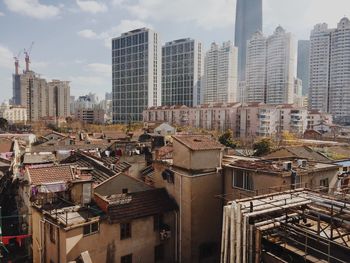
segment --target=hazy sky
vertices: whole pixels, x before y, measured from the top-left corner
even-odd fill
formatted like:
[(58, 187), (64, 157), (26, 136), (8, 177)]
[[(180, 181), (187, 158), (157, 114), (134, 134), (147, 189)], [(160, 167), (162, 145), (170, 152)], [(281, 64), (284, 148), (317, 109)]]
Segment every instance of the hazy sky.
[[(110, 38), (118, 35), (123, 32), (145, 26), (150, 27), (159, 32), (163, 42), (186, 37), (195, 38), (203, 42), (205, 47), (209, 47), (210, 43), (214, 41), (220, 42), (233, 39), (234, 33), (234, 17), (236, 0), (87, 0), (0, 0), (0, 101), (12, 97), (12, 90), (13, 56), (25, 48), (29, 48), (31, 41), (35, 42), (31, 53), (33, 70), (50, 79), (54, 78), (71, 81), (72, 95), (82, 95), (92, 91), (100, 95), (111, 91), (111, 71)], [(264, 0), (264, 33), (270, 34), (276, 26), (281, 25), (288, 31), (293, 33), (296, 39), (308, 39), (310, 31), (316, 23), (325, 22), (331, 27), (335, 27), (338, 21), (344, 16), (350, 17), (350, 0)], [(23, 53), (21, 59), (21, 71), (24, 67)]]

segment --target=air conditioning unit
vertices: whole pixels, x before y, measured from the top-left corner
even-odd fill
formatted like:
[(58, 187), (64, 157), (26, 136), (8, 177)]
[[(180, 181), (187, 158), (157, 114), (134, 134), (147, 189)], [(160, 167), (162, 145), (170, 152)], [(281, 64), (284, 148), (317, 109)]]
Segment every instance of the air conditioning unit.
[(292, 162), (290, 161), (285, 161), (287, 162), (283, 162), (283, 170), (288, 171), (292, 170)]
[(305, 168), (307, 165), (307, 160), (303, 159), (299, 159), (298, 162), (298, 166), (301, 167)]
[(171, 231), (168, 231), (163, 229), (163, 230), (160, 231), (160, 238), (162, 241), (170, 239), (171, 235)]

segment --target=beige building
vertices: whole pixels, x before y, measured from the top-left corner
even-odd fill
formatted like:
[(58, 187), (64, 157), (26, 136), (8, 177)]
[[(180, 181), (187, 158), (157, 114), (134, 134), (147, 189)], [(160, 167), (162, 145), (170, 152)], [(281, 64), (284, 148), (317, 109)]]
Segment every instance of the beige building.
[(312, 189), (320, 189), (326, 192), (333, 191), (337, 187), (338, 173), (339, 166), (333, 164), (309, 161), (305, 159), (298, 159), (292, 158), (289, 160), (264, 160), (256, 158), (233, 156), (225, 156), (223, 160), (223, 172), (225, 189), (224, 196), (232, 200), (258, 195), (267, 194), (271, 192), (281, 191), (293, 189), (301, 187), (306, 187)]
[(104, 123), (105, 111), (102, 109), (97, 108), (91, 109), (87, 109), (81, 108), (75, 110), (75, 119), (76, 119), (82, 122), (92, 124), (102, 124)]
[(222, 209), (222, 200), (216, 197), (222, 193), (222, 180), (220, 174), (222, 145), (210, 137), (202, 135), (181, 135), (173, 137), (173, 151), (167, 148), (166, 152), (161, 148), (155, 161), (153, 167), (154, 169), (148, 179), (155, 187), (164, 187), (177, 202), (179, 209), (178, 222), (179, 232), (178, 236), (179, 248), (179, 256), (180, 262), (186, 263), (197, 262), (218, 262), (219, 258), (221, 217)]
[(50, 82), (48, 82), (32, 71), (27, 71), (22, 74), (14, 76), (14, 100), (17, 104), (27, 108), (27, 117), (28, 121), (38, 121), (44, 117), (66, 117), (70, 116), (70, 91), (69, 82), (65, 81), (54, 80)]
[[(175, 222), (177, 206), (164, 189), (155, 189), (138, 180), (123, 174), (117, 174), (93, 189), (91, 177), (87, 174), (73, 175), (66, 189), (59, 194), (46, 193), (39, 190), (41, 201), (33, 204), (32, 214), (33, 226), (33, 262), (53, 262), (57, 263), (78, 262), (82, 258), (88, 258), (93, 262), (123, 263), (136, 262), (176, 262), (176, 226)], [(52, 183), (51, 189), (59, 187)], [(95, 199), (95, 205), (90, 202)]]
[[(307, 130), (309, 114), (306, 108), (296, 106), (292, 104), (269, 105), (262, 103), (254, 102), (256, 103), (219, 103), (205, 104), (190, 108), (186, 106), (158, 107), (151, 107), (143, 112), (144, 122), (167, 122), (172, 125), (187, 126), (212, 130), (217, 130), (224, 131), (230, 129), (236, 137), (241, 137), (272, 136), (287, 131), (295, 134), (300, 135)], [(315, 113), (311, 112), (312, 118), (316, 118)], [(323, 114), (318, 113), (319, 117)]]
[(19, 123), (24, 123), (24, 125), (27, 121), (27, 110), (26, 108), (22, 106), (10, 105), (7, 103), (3, 103), (0, 107), (0, 117), (5, 118), (10, 124)]

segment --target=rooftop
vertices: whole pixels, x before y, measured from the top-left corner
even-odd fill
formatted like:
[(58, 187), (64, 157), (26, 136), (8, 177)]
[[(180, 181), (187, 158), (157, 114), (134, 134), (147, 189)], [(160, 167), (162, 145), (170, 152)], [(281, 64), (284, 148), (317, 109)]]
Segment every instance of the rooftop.
[(175, 140), (192, 150), (215, 150), (215, 149), (219, 150), (223, 148), (224, 146), (210, 136), (206, 135), (175, 135), (177, 136), (173, 136), (174, 140)]
[(53, 183), (62, 182), (68, 182), (72, 180), (73, 180), (73, 175), (71, 167), (68, 165), (62, 165), (58, 166), (54, 166), (37, 168), (27, 168), (26, 170), (31, 184), (33, 185), (37, 185)]

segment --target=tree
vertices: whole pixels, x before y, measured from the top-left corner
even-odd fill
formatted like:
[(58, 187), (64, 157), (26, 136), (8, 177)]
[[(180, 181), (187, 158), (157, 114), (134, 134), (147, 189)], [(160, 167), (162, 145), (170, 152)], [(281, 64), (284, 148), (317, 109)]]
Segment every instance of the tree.
[(219, 142), (224, 145), (228, 147), (233, 148), (237, 147), (237, 143), (233, 140), (232, 131), (230, 130), (228, 130), (222, 134), (219, 138)]
[(5, 131), (7, 131), (9, 126), (8, 121), (4, 118), (0, 118), (0, 130)]
[(262, 156), (271, 152), (273, 145), (272, 140), (268, 138), (264, 138), (259, 141), (253, 144), (253, 148), (255, 152), (254, 155), (255, 156)]

